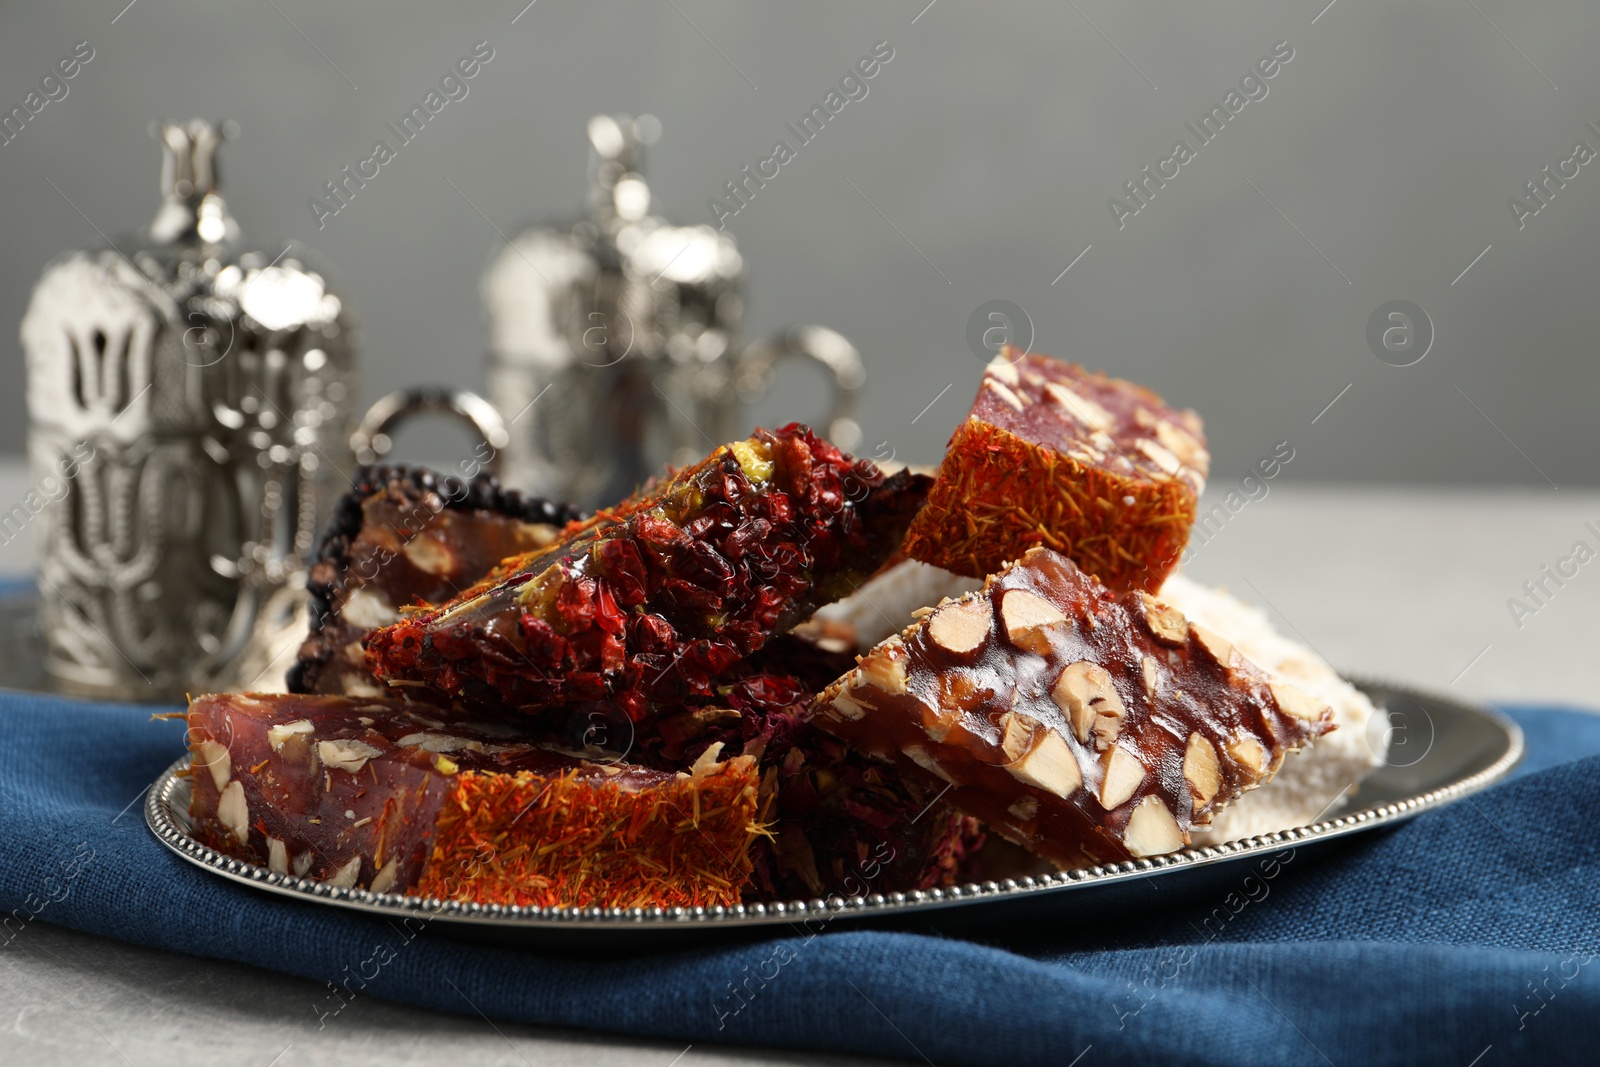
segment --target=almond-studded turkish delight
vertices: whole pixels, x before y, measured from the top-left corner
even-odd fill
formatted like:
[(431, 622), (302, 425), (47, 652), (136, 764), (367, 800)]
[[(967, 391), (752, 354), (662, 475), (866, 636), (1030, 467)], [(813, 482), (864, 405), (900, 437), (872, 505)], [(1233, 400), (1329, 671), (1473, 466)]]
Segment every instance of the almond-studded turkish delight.
[(1330, 708), (1252, 666), (1226, 641), (1141, 591), (1114, 594), (1052, 549), (1035, 549), (988, 580), (983, 590), (941, 603), (909, 628), (865, 653), (855, 668), (818, 697), (816, 723), (856, 748), (897, 765), (902, 772), (949, 785), (949, 800), (999, 833), (1066, 867), (1119, 861), (1176, 851), (1228, 801), (1271, 779), (1287, 755), (1332, 728)]
[(197, 838), (214, 849), (276, 871), (347, 887), (507, 905), (637, 907), (735, 905), (751, 873), (750, 845), (761, 832), (756, 761), (748, 755), (719, 761), (720, 746), (708, 746), (684, 773), (581, 760), (519, 740), (498, 725), (440, 721), (416, 705), (328, 696), (225, 694), (198, 698), (188, 709), (192, 817)]

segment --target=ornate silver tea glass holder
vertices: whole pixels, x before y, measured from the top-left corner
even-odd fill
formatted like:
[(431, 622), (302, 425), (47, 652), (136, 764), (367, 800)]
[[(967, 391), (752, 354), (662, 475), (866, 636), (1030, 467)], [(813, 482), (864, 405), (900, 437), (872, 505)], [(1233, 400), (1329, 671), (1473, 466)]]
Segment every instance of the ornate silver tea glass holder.
[(353, 327), (345, 300), (300, 250), (256, 251), (245, 245), (220, 193), (215, 159), (225, 127), (198, 120), (155, 127), (163, 149), (161, 206), (148, 230), (105, 249), (71, 252), (49, 266), (38, 283), (20, 329), (27, 359), (30, 467), (35, 485), (65, 481), (66, 495), (37, 515), (38, 579), (46, 668), (59, 687), (78, 694), (128, 699), (180, 697), (185, 691), (250, 685), (291, 632), (319, 522), (349, 467), (350, 406), (357, 393)]

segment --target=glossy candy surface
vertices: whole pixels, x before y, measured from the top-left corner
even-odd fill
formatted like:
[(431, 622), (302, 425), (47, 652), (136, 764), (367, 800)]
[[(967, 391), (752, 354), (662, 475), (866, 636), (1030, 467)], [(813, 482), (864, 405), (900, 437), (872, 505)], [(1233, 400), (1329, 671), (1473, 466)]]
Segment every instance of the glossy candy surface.
[(866, 653), (857, 667), (818, 697), (816, 723), (863, 752), (891, 762), (901, 773), (949, 785), (949, 800), (1003, 835), (1066, 867), (1111, 862), (1175, 851), (1228, 800), (1269, 780), (1287, 755), (1332, 728), (1330, 710), (1290, 685), (1264, 675), (1221, 638), (1144, 593), (1113, 594), (1056, 552), (1039, 548), (988, 580), (983, 590), (938, 605), (908, 629)]
[(489, 579), (436, 609), (419, 611), (367, 638), (367, 661), (374, 674), (390, 686), (425, 688), (446, 699), (489, 712), (541, 715), (553, 706), (608, 700), (637, 720), (656, 706), (712, 694), (718, 677), (818, 607), (849, 592), (888, 558), (925, 495), (927, 478), (902, 472), (887, 478), (868, 462), (853, 460), (797, 423), (726, 446), (610, 513), (602, 513), (547, 550), (504, 562)]
[(444, 602), (483, 578), (501, 559), (551, 545), (567, 524), (584, 517), (576, 508), (502, 489), (494, 479), (483, 474), (469, 481), (437, 475), (419, 467), (382, 466), (359, 469), (354, 486), (338, 501), (309, 574), (309, 632), (288, 675), (289, 691), (375, 697), (386, 695), (365, 664), (361, 640), (374, 629), (399, 621), (402, 606)]

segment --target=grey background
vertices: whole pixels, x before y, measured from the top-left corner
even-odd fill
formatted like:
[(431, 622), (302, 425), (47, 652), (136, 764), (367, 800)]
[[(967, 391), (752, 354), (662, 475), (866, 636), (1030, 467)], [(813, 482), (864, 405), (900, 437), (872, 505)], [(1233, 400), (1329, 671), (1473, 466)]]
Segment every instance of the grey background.
[[(145, 131), (151, 117), (234, 117), (244, 133), (222, 156), (229, 205), (261, 247), (299, 237), (337, 264), (363, 326), (366, 399), (419, 378), (480, 385), (486, 336), (476, 285), (488, 256), (518, 224), (582, 206), (586, 118), (599, 110), (654, 113), (666, 130), (648, 163), (659, 206), (678, 219), (710, 221), (706, 200), (754, 162), (879, 39), (896, 50), (863, 100), (853, 103), (730, 223), (750, 266), (747, 323), (753, 337), (794, 322), (825, 322), (857, 341), (868, 361), (865, 440), (910, 461), (935, 461), (980, 372), (963, 339), (969, 313), (989, 298), (1017, 302), (1036, 325), (1036, 348), (1135, 378), (1205, 415), (1220, 478), (1235, 477), (1285, 439), (1297, 452), (1286, 479), (1566, 484), (1595, 482), (1593, 279), (1600, 165), (1587, 167), (1520, 233), (1505, 200), (1582, 138), (1599, 150), (1600, 72), (1590, 57), (1600, 10), (1577, 2), (1337, 2), (1172, 4), (891, 2), (738, 5), (697, 0), (539, 0), (513, 24), (523, 0), (433, 5), (191, 2), (116, 0), (9, 7), (0, 18), (0, 106), (15, 107), (56, 59), (87, 38), (97, 55), (0, 155), (1, 451), (20, 451), (25, 417), (16, 330), (33, 277), (56, 252), (145, 224), (154, 209), (158, 150)], [(480, 39), (496, 50), (464, 101), (452, 103), (320, 233), (306, 203)], [(1229, 127), (1119, 232), (1105, 202), (1180, 136), (1280, 39), (1296, 55)], [(1363, 339), (1369, 313), (1396, 297), (1421, 304), (1435, 324), (1433, 351), (1418, 365), (1397, 369), (1376, 360)], [(768, 422), (820, 415), (822, 385), (797, 367), (750, 417)], [(424, 435), (410, 447), (434, 454), (459, 443)]]

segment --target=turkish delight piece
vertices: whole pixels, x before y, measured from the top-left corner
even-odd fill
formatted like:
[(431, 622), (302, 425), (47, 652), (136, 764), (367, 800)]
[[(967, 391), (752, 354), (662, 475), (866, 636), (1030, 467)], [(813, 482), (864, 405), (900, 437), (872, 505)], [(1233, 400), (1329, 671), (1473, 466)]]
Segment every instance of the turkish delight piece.
[(288, 675), (288, 691), (375, 697), (387, 695), (366, 666), (361, 641), (369, 631), (398, 622), (404, 605), (442, 603), (481, 579), (502, 559), (554, 544), (565, 526), (585, 516), (576, 508), (502, 489), (496, 479), (482, 474), (468, 481), (409, 466), (378, 466), (359, 469), (353, 487), (337, 501), (308, 577), (308, 634)]
[(1299, 827), (1334, 813), (1359, 791), (1360, 781), (1386, 762), (1389, 719), (1367, 694), (1339, 675), (1314, 649), (1275, 630), (1263, 609), (1237, 599), (1223, 590), (1200, 585), (1179, 572), (1169, 578), (1158, 595), (1192, 621), (1220, 634), (1251, 662), (1331, 706), (1336, 729), (1287, 763), (1271, 784), (1234, 801), (1194, 838), (1197, 845), (1212, 844)]
[(609, 721), (602, 706), (591, 707), (586, 716), (599, 726), (594, 741), (621, 742), (631, 763), (673, 769), (711, 743), (721, 744), (722, 755), (742, 754), (759, 759), (764, 811), (769, 812), (771, 833), (752, 844), (753, 877), (745, 899), (769, 900), (923, 890), (968, 878), (985, 834), (974, 820), (953, 809), (935, 788), (857, 752), (809, 722), (813, 696), (853, 663), (854, 655), (831, 653), (788, 634), (776, 638), (719, 683), (717, 694), (683, 705), (653, 708), (648, 718), (634, 725)]
[(808, 722), (763, 764), (763, 786), (773, 791), (772, 837), (757, 841), (752, 854), (756, 869), (750, 896), (759, 900), (839, 895), (857, 898), (875, 893), (912, 892), (974, 879), (976, 853), (986, 838), (981, 825), (940, 795), (944, 785), (898, 774), (894, 768), (857, 752)]
[(391, 686), (422, 687), (472, 708), (538, 711), (551, 706), (606, 699), (638, 719), (652, 704), (712, 694), (718, 676), (829, 601), (849, 593), (896, 549), (930, 479), (903, 471), (887, 478), (869, 462), (852, 459), (796, 423), (724, 447), (622, 507), (575, 528), (550, 549), (503, 563), (490, 578), (438, 608), (413, 613), (367, 638), (367, 661), (377, 676)]
[(503, 726), (437, 720), (415, 705), (318, 695), (224, 694), (197, 698), (188, 709), (193, 821), (198, 838), (217, 850), (275, 871), (344, 886), (508, 905), (639, 907), (709, 906), (737, 904), (751, 871), (750, 845), (760, 833), (757, 771), (752, 757), (718, 760), (719, 748), (710, 745), (685, 773), (585, 761), (516, 740)]
[(1036, 545), (1058, 550), (1114, 590), (1139, 589), (1154, 593), (1177, 563), (1192, 527), (1210, 463), (1200, 419), (1193, 411), (1171, 409), (1158, 395), (1132, 382), (1110, 378), (1046, 356), (1020, 353), (1007, 347), (988, 367), (968, 417), (954, 432), (926, 506), (912, 523), (904, 546), (906, 556), (973, 578), (983, 578)]
[(816, 723), (853, 746), (925, 779), (950, 785), (949, 800), (1002, 835), (1064, 866), (1123, 861), (1170, 852), (1188, 845), (1190, 829), (1206, 825), (1227, 802), (1273, 778), (1286, 756), (1332, 728), (1332, 711), (1297, 688), (1260, 672), (1225, 640), (1141, 591), (1113, 594), (1059, 553), (1041, 547), (989, 578), (982, 590), (938, 605), (909, 628), (863, 655), (858, 666), (818, 697)]

